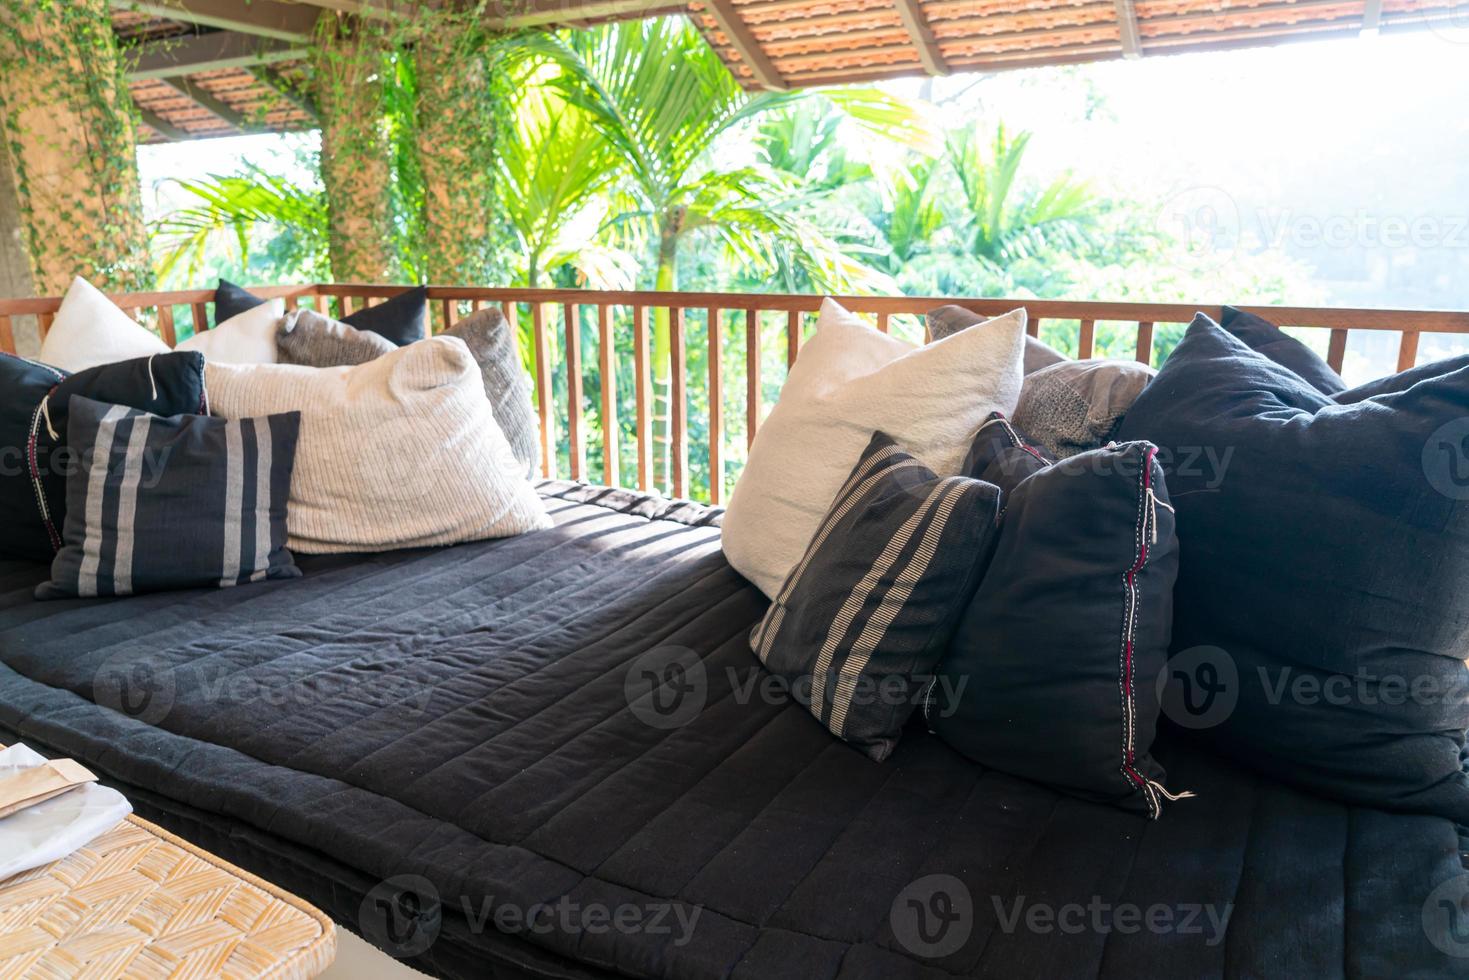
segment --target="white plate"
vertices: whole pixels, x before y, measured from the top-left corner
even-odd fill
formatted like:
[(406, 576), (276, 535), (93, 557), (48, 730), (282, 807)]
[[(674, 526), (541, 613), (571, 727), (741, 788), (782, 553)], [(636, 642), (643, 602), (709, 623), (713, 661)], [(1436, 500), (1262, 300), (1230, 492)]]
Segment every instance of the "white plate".
[[(0, 885), (7, 878), (65, 857), (114, 827), (131, 812), (131, 806), (123, 796), (114, 790), (89, 783), (41, 803), (0, 819)], [(0, 751), (0, 778), (46, 763), (47, 759), (20, 743)]]

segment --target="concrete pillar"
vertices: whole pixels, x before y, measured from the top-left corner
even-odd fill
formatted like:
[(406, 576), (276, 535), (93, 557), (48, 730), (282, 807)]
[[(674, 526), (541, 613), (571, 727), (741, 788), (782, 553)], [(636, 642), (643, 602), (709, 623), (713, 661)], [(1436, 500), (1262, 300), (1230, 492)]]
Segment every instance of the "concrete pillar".
[(390, 150), (383, 122), (383, 75), (385, 69), (382, 28), (371, 21), (351, 19), (337, 14), (325, 14), (321, 19), (313, 47), (314, 83), (321, 122), (321, 173), (327, 195), (330, 221), (329, 247), (333, 278), (340, 282), (384, 282), (397, 278), (393, 273), (389, 200)]
[(427, 280), (445, 284), (478, 284), (486, 282), (491, 213), (493, 114), (486, 57), (472, 25), (448, 25), (422, 35), (415, 45), (417, 92), (417, 157), (424, 184), (424, 239)]
[[(29, 257), (20, 215), (20, 203), (16, 189), (12, 164), (4, 141), (0, 139), (0, 298), (27, 298), (35, 295)], [(39, 351), (39, 341), (33, 317), (14, 318), (12, 323), (18, 352), (24, 356), (35, 356)]]
[[(100, 288), (120, 291), (151, 288), (154, 279), (142, 214), (132, 105), (123, 80), (107, 0), (38, 0), (27, 4), (0, 3), (0, 113), (11, 149), (10, 171), (17, 207), (10, 211), (21, 230), (29, 260), (30, 289), (45, 295), (61, 293), (75, 274), (84, 275)], [(12, 248), (13, 232), (1, 227), (8, 239), (0, 254)]]

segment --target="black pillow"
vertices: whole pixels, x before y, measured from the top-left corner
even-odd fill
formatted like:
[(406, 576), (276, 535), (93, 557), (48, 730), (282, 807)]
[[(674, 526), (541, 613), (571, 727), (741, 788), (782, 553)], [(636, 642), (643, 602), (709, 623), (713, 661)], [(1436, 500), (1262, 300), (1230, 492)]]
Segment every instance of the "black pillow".
[(1222, 313), (1222, 327), (1250, 348), (1278, 364), (1292, 371), (1318, 391), (1331, 396), (1347, 389), (1346, 383), (1327, 363), (1308, 347), (1287, 334), (1276, 325), (1254, 314), (1245, 312), (1230, 306), (1224, 306)]
[(372, 331), (402, 346), (427, 337), (428, 300), (426, 287), (418, 286), (392, 297), (383, 303), (360, 310), (342, 318), (343, 322), (359, 329)]
[[(427, 287), (417, 285), (379, 304), (359, 310), (340, 320), (360, 330), (370, 330), (401, 346), (427, 337), (428, 308)], [(217, 287), (215, 305), (215, 325), (233, 316), (266, 302), (243, 288), (221, 279)]]
[(52, 563), (52, 579), (36, 588), (37, 599), (124, 595), (174, 588), (231, 586), (266, 579), (300, 577), (286, 543), (287, 501), (300, 421), (300, 412), (233, 420), (186, 414), (166, 418), (77, 396), (71, 399), (68, 435), (72, 445), (86, 445), (79, 469), (67, 480), (68, 507), (63, 546)]
[(1464, 658), (1469, 652), (1469, 446), (1469, 367), (1354, 406), (1337, 406), (1293, 373), (1250, 349), (1201, 314), (1122, 423), (1123, 438), (1153, 440), (1162, 447), (1184, 548), (1177, 589), (1168, 716), (1265, 772), (1350, 803), (1439, 814), (1469, 824), (1469, 783), (1459, 761), (1469, 717)]
[(1422, 381), (1443, 376), (1469, 367), (1469, 355), (1464, 355), (1422, 365), (1334, 394), (1331, 399), (1338, 404), (1354, 404), (1375, 396), (1403, 391)]
[(1002, 499), (1026, 478), (1053, 464), (1056, 459), (1040, 447), (1036, 446), (1012, 424), (1003, 413), (993, 412), (978, 431), (962, 465), (962, 472), (972, 477), (982, 479), (1001, 488)]
[(999, 493), (994, 486), (962, 477), (940, 478), (879, 431), (872, 439), (804, 553), (751, 636), (751, 647), (769, 670), (786, 680), (791, 694), (833, 733), (880, 762), (892, 752), (946, 645), (953, 625), (984, 569), (993, 545)]
[[(986, 766), (1156, 818), (1166, 797), (1163, 769), (1150, 755), (1159, 710), (1154, 688), (1167, 656), (1178, 551), (1168, 494), (1153, 444), (1136, 442), (1085, 452), (1055, 464), (1037, 466), (1004, 495), (998, 546), (983, 579), (960, 621), (924, 713), (930, 728), (961, 752)], [(1004, 438), (990, 455), (974, 454), (970, 476), (1013, 480), (1015, 466), (1035, 463), (1011, 426), (993, 426)]]
[(0, 356), (0, 390), (5, 396), (0, 408), (0, 555), (49, 562), (60, 546), (66, 508), (66, 476), (78, 461), (66, 442), (70, 396), (82, 395), (166, 416), (207, 411), (203, 373), (204, 357), (199, 352), (175, 352), (96, 366), (71, 375), (48, 365), (7, 354)]
[(254, 295), (242, 287), (219, 278), (215, 295), (214, 324), (216, 326), (233, 317), (265, 303), (267, 300)]

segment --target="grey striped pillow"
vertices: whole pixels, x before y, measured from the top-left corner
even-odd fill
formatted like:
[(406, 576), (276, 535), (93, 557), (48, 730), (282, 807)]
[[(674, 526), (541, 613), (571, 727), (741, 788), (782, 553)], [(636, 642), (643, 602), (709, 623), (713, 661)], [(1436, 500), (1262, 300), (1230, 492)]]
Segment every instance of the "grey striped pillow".
[(74, 395), (70, 401), (68, 441), (79, 453), (79, 466), (68, 476), (63, 546), (52, 562), (52, 579), (36, 588), (37, 599), (120, 595), (197, 586), (229, 586), (263, 579), (299, 577), (300, 573), (286, 547), (286, 508), (300, 420), (297, 412), (234, 421), (188, 414), (167, 418)]
[(752, 648), (766, 667), (786, 680), (792, 695), (833, 733), (880, 762), (893, 751), (903, 726), (931, 683), (932, 674), (961, 613), (973, 595), (993, 551), (999, 507), (999, 488), (967, 477), (941, 478), (877, 431), (808, 546), (751, 637)]

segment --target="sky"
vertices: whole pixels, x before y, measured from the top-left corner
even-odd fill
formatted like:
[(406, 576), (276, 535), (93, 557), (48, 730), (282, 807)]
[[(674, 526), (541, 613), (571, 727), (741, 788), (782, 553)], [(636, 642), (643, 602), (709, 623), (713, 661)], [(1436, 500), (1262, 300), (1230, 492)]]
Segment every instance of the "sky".
[[(946, 120), (968, 115), (1034, 132), (1029, 156), (1043, 173), (1071, 169), (1104, 189), (1156, 205), (1157, 217), (1227, 259), (1272, 244), (1309, 266), (1316, 299), (1333, 305), (1469, 309), (1469, 31), (1465, 28), (1442, 27), (1409, 34), (1333, 41), (1299, 42), (1252, 50), (1161, 56), (1072, 67), (884, 83), (894, 94), (938, 100)], [(259, 136), (145, 147), (138, 152), (146, 195), (159, 186), (166, 199), (149, 205), (167, 208), (167, 177), (231, 172), (246, 160), (306, 180), (288, 145), (313, 143), (313, 134), (289, 137)]]

